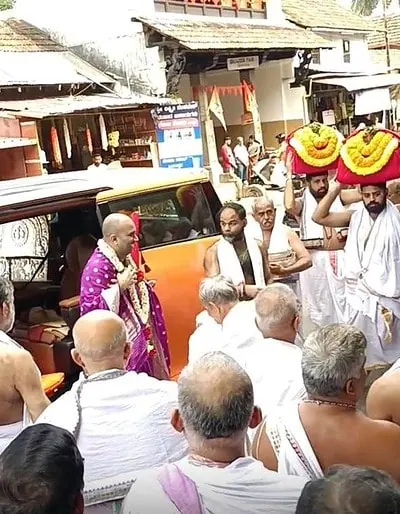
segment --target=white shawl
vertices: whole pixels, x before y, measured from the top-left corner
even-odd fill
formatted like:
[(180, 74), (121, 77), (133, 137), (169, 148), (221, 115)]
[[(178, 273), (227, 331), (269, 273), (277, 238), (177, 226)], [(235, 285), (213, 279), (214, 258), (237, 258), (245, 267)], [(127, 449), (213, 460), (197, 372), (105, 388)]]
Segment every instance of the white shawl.
[[(243, 284), (245, 281), (244, 274), (237, 255), (233, 245), (223, 238), (221, 238), (217, 245), (217, 256), (221, 275), (231, 279), (235, 285)], [(245, 231), (245, 239), (253, 269), (255, 281), (255, 285), (258, 287), (265, 287), (265, 279), (262, 255), (257, 242), (254, 238), (248, 236)]]
[(266, 432), (268, 436), (276, 455), (278, 463), (278, 474), (293, 475), (309, 478), (311, 480), (323, 477), (324, 473), (313, 450), (307, 435), (303, 427), (299, 414), (299, 405), (295, 403), (286, 405), (274, 418), (267, 418), (266, 423)]
[[(290, 228), (283, 223), (281, 220), (276, 220), (271, 234), (268, 251), (269, 255), (279, 254), (291, 251), (292, 249), (289, 243), (288, 236)], [(247, 216), (248, 222), (244, 232), (249, 236), (261, 241), (263, 240), (263, 235), (262, 230), (258, 222), (255, 221), (253, 215)]]
[[(303, 205), (301, 215), (300, 227), (301, 233), (301, 239), (305, 240), (314, 239), (324, 239), (324, 231), (323, 226), (317, 224), (311, 219), (318, 205), (316, 200), (307, 187), (304, 191), (302, 199)], [(339, 196), (338, 196), (333, 203), (329, 212), (340, 212), (344, 211), (344, 208)]]
[[(386, 207), (372, 224), (368, 211), (362, 205), (358, 206), (351, 219), (345, 252), (346, 256), (346, 268), (345, 275), (349, 302), (353, 301), (353, 297), (362, 297), (366, 301), (373, 301), (392, 311), (400, 319), (400, 214), (392, 203), (388, 202)], [(370, 314), (374, 316), (372, 309)]]

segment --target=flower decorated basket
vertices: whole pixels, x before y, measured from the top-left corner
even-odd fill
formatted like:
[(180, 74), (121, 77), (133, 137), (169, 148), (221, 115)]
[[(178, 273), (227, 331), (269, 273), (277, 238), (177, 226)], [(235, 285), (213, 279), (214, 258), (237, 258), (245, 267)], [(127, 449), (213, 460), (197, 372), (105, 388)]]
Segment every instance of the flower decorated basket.
[(343, 140), (343, 136), (334, 128), (317, 123), (312, 123), (296, 130), (288, 136), (287, 141), (288, 146), (286, 160), (293, 173), (303, 175), (318, 175), (326, 173), (331, 170), (336, 170), (338, 160)]
[(372, 185), (389, 181), (400, 177), (400, 160), (399, 135), (391, 131), (384, 129), (370, 127), (352, 133), (346, 140), (341, 150), (341, 155), (338, 163), (337, 180), (343, 184), (354, 185)]

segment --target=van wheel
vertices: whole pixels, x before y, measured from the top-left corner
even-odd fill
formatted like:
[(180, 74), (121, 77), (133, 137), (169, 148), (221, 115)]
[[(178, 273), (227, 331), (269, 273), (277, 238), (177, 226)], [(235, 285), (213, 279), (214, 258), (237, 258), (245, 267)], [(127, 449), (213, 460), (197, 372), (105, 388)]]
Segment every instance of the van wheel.
[(263, 186), (257, 185), (258, 184), (253, 184), (243, 188), (243, 197), (263, 197), (266, 195), (265, 194)]

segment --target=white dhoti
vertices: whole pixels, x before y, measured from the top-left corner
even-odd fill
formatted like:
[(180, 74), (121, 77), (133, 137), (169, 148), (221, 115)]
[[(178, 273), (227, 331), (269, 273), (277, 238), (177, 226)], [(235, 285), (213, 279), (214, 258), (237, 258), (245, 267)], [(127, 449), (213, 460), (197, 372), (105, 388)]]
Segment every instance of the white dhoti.
[(300, 288), (303, 306), (305, 313), (315, 325), (322, 326), (333, 323), (342, 323), (344, 318), (345, 304), (345, 285), (343, 277), (344, 269), (344, 252), (341, 250), (335, 251), (315, 250), (311, 250), (310, 253), (313, 263), (312, 267), (300, 273)]
[(20, 421), (12, 424), (4, 425), (0, 426), (0, 455), (4, 451), (7, 446), (17, 437), (24, 427), (24, 421)]
[(311, 480), (322, 478), (324, 474), (304, 429), (299, 414), (299, 408), (298, 404), (293, 403), (282, 408), (273, 416), (266, 419), (265, 424), (266, 433), (275, 452), (278, 464), (277, 473), (287, 475), (294, 475), (307, 478)]
[[(305, 317), (309, 319), (315, 326), (323, 326), (329, 324), (343, 322), (345, 303), (344, 260), (344, 254), (343, 250), (330, 251), (326, 250), (310, 250), (313, 266), (307, 270), (300, 273), (300, 287)], [(324, 228), (313, 221), (312, 217), (317, 207), (317, 202), (308, 189), (306, 189), (303, 196), (303, 205), (300, 226), (302, 240), (324, 240)], [(332, 205), (332, 212), (339, 212), (345, 210), (338, 197)]]
[(400, 356), (400, 215), (396, 208), (388, 201), (387, 208), (373, 221), (364, 207), (360, 206), (352, 215), (345, 252), (346, 260), (346, 312), (345, 321), (356, 326), (364, 332), (368, 342), (366, 367), (370, 368), (386, 366), (396, 361)]

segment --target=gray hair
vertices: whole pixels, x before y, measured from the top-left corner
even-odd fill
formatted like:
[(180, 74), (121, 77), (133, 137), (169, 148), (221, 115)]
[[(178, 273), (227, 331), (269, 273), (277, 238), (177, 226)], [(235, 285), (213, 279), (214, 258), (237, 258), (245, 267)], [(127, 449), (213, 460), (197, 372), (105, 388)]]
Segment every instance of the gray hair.
[(266, 196), (264, 197), (259, 197), (255, 199), (252, 205), (252, 206), (253, 213), (257, 213), (256, 212), (259, 207), (266, 205), (264, 204), (269, 204), (273, 207), (271, 208), (275, 208), (273, 200)]
[(263, 334), (269, 331), (291, 323), (299, 311), (299, 303), (295, 294), (291, 288), (284, 284), (277, 283), (269, 285), (258, 294), (255, 300), (256, 315), (256, 319), (258, 327)]
[(239, 294), (237, 289), (231, 279), (223, 277), (222, 275), (216, 275), (218, 276), (203, 279), (200, 285), (199, 292), (199, 296), (202, 304), (207, 305), (212, 303), (217, 305), (237, 303), (239, 300)]
[(201, 438), (206, 440), (231, 437), (247, 430), (254, 405), (254, 397), (251, 379), (241, 366), (232, 358), (221, 352), (213, 352), (205, 355), (195, 362), (189, 365), (182, 371), (178, 383), (178, 398), (180, 411), (185, 427)]
[(335, 397), (343, 391), (348, 380), (360, 377), (365, 361), (365, 354), (367, 342), (364, 334), (360, 330), (353, 326), (341, 324), (333, 324), (318, 329), (308, 336), (303, 347), (302, 362), (302, 370), (305, 389), (309, 395)]
[(13, 299), (14, 287), (12, 283), (8, 278), (4, 277), (0, 277), (0, 306), (3, 306), (4, 304), (8, 304), (12, 303)]
[(332, 466), (323, 478), (309, 482), (304, 488), (297, 505), (296, 514), (319, 514), (323, 513), (338, 514), (348, 513), (359, 514), (391, 514), (400, 512), (400, 489), (394, 480), (386, 473), (370, 468), (358, 468), (347, 466)]

